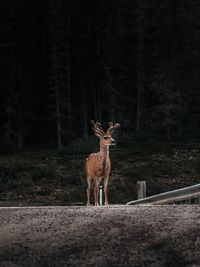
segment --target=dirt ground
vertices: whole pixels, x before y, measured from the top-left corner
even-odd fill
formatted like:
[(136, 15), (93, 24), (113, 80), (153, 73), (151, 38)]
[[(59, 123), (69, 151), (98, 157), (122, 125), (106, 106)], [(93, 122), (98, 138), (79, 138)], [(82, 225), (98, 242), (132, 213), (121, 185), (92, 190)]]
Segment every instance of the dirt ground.
[(200, 205), (179, 205), (175, 206), (121, 206), (99, 207), (38, 207), (0, 208), (0, 267), (35, 266), (105, 266), (131, 266), (135, 267), (144, 266), (152, 267), (161, 266), (188, 266), (195, 267), (200, 266)]

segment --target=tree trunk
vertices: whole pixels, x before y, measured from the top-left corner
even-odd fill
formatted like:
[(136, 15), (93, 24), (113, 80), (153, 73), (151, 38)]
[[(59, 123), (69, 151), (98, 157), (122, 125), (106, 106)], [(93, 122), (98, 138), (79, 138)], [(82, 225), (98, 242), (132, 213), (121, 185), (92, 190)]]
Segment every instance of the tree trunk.
[(178, 98), (178, 114), (179, 112), (178, 121), (178, 135), (179, 139), (182, 139), (182, 123), (181, 108), (181, 99), (180, 90), (178, 86), (177, 96)]
[(84, 129), (83, 133), (85, 137), (88, 137), (88, 130), (87, 113), (87, 107), (86, 98), (87, 100), (86, 96), (85, 85), (85, 81), (84, 77), (85, 78), (84, 74), (85, 63), (84, 58), (82, 63), (81, 78), (81, 88), (82, 102), (82, 106), (83, 122), (84, 123), (83, 128)]
[(60, 100), (58, 84), (57, 65), (57, 53), (56, 48), (55, 46), (54, 57), (54, 65), (55, 81), (55, 86), (56, 102), (56, 118), (57, 134), (57, 140), (58, 148), (61, 149), (62, 147), (62, 132), (61, 119), (60, 104)]
[(142, 26), (141, 22), (142, 16), (142, 5), (141, 0), (139, 0), (137, 1), (138, 9), (138, 15), (137, 19), (138, 27), (138, 39), (137, 44), (138, 48), (137, 67), (138, 68), (137, 75), (137, 99), (136, 118), (136, 130), (137, 134), (140, 134), (141, 130), (141, 121), (143, 105), (142, 101), (143, 93), (143, 83), (142, 60), (142, 55), (143, 43)]
[[(166, 131), (167, 137), (166, 135), (167, 139), (167, 141), (168, 143), (171, 139), (171, 130), (170, 132), (171, 128), (169, 122), (166, 122)], [(168, 107), (167, 112), (167, 119), (166, 117), (167, 121), (170, 120), (170, 110)]]
[(58, 148), (61, 149), (62, 147), (62, 139), (61, 134), (62, 136), (61, 120), (60, 108), (59, 101), (59, 90), (57, 85), (56, 88), (56, 113), (57, 129), (57, 138)]
[(98, 117), (97, 110), (97, 100), (96, 87), (94, 83), (92, 93), (93, 104), (94, 114), (94, 120), (97, 121), (98, 120), (97, 117)]
[(12, 120), (12, 112), (13, 108), (12, 103), (13, 95), (13, 91), (12, 86), (9, 91), (8, 109), (8, 123), (6, 131), (6, 138), (9, 143), (11, 139)]
[(71, 26), (70, 15), (68, 15), (67, 30), (68, 28), (68, 38), (67, 55), (67, 108), (68, 116), (67, 114), (68, 120), (68, 127), (70, 133), (72, 130), (72, 122), (71, 105), (71, 77), (70, 60), (70, 36)]
[(96, 3), (95, 14), (95, 18), (96, 30), (95, 28), (96, 36), (96, 42), (95, 55), (96, 61), (95, 59), (95, 64), (94, 83), (94, 93), (95, 91), (94, 98), (95, 96), (94, 108), (96, 120), (100, 121), (101, 123), (102, 117), (102, 112), (101, 95), (101, 91), (99, 90), (98, 83), (98, 73), (100, 54), (100, 41), (99, 22), (99, 16), (98, 12), (99, 10), (99, 6), (101, 3), (102, 2), (97, 0)]
[(102, 122), (102, 108), (101, 95), (101, 91), (99, 90), (97, 90), (98, 94), (97, 95), (97, 109), (98, 113), (97, 111), (98, 117), (98, 121)]
[(18, 134), (18, 148), (21, 149), (22, 149), (23, 145), (23, 136), (22, 129), (23, 128), (19, 127)]
[[(143, 89), (141, 83), (141, 79), (139, 82), (138, 80), (137, 89), (137, 104), (136, 119), (136, 130), (137, 134), (140, 134), (141, 130), (141, 125), (142, 109), (142, 93)], [(138, 75), (139, 77), (139, 74)]]
[(167, 141), (169, 142), (171, 138), (170, 131), (170, 127), (168, 125), (167, 130)]

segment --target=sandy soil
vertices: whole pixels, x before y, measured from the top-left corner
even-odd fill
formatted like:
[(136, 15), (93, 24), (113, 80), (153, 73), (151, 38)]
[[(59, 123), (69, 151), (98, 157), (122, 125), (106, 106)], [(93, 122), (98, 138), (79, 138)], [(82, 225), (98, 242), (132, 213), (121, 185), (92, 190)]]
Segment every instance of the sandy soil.
[(35, 266), (105, 266), (132, 266), (136, 267), (143, 266), (153, 267), (160, 266), (188, 266), (195, 267), (200, 266), (200, 205), (177, 206), (111, 206), (107, 208), (103, 207), (62, 207), (8, 208), (0, 208), (0, 267)]

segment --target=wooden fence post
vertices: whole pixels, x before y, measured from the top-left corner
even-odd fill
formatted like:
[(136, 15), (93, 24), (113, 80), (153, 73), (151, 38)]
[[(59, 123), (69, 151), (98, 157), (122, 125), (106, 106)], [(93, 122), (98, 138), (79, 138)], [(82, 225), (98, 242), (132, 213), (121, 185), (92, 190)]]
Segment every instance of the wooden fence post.
[(187, 204), (191, 204), (191, 199), (188, 199), (184, 202)]
[(194, 200), (194, 204), (200, 204), (200, 198), (195, 198)]
[(137, 181), (137, 191), (138, 199), (141, 199), (146, 197), (146, 181)]
[(195, 185), (191, 186), (166, 192), (151, 196), (145, 198), (146, 194), (146, 186), (145, 181), (139, 181), (137, 182), (138, 200), (131, 201), (126, 204), (129, 205), (148, 204), (152, 205), (153, 204), (161, 205), (166, 204), (181, 203), (188, 204), (192, 204), (197, 203), (195, 204), (200, 204), (199, 199), (200, 201), (200, 183)]

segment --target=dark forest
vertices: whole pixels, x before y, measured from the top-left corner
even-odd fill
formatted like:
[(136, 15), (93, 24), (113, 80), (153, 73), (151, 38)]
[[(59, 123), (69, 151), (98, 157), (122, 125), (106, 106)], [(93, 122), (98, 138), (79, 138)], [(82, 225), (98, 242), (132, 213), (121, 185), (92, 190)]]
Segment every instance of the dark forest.
[(57, 267), (74, 266), (150, 266), (200, 266), (200, 61), (200, 0), (1, 0), (0, 5), (0, 68), (1, 72), (0, 87), (0, 266), (53, 266)]
[(15, 147), (22, 148), (39, 145), (60, 148), (75, 140), (91, 135), (90, 119), (94, 119), (101, 122), (104, 127), (110, 121), (118, 122), (122, 125), (120, 135), (123, 140), (140, 141), (191, 141), (199, 140), (200, 128), (200, 84), (199, 79), (200, 63), (200, 3), (196, 0), (167, 1), (151, 0), (108, 0), (75, 0), (71, 1), (57, 0), (31, 1), (15, 0), (9, 0), (0, 2), (1, 17), (0, 28), (1, 41), (0, 60), (2, 78), (0, 82), (0, 144), (4, 147)]

